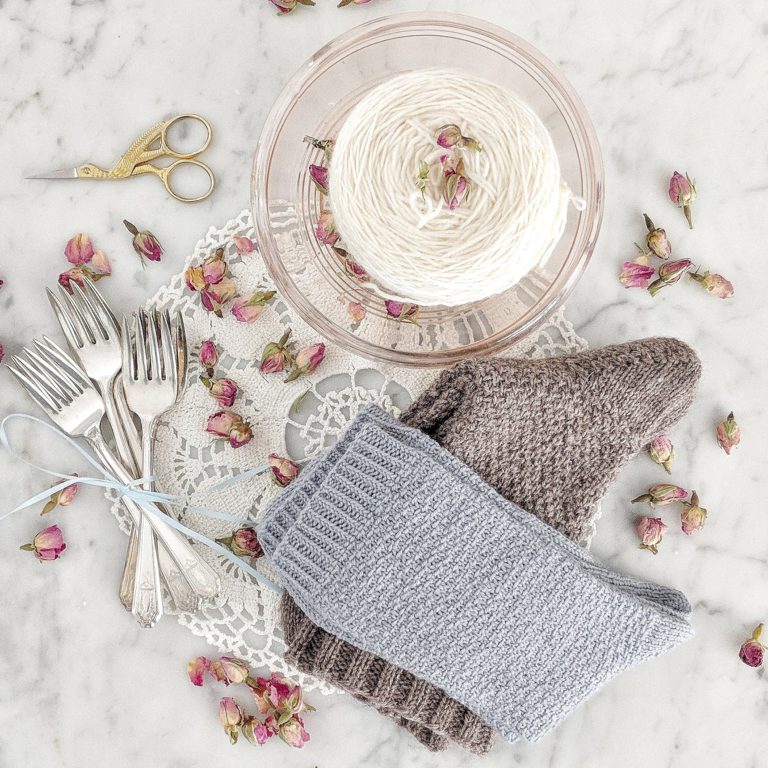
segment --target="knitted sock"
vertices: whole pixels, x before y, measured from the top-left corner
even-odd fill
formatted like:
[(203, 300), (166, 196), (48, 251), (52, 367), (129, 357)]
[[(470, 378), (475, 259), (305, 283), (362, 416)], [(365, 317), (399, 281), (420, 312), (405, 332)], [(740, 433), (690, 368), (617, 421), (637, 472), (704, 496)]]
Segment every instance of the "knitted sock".
[[(629, 457), (682, 416), (690, 404), (700, 373), (699, 361), (689, 347), (673, 339), (649, 339), (559, 358), (532, 361), (509, 359), (467, 361), (447, 370), (402, 416), (404, 422), (423, 429), (470, 466), (507, 498), (521, 502), (529, 512), (554, 523), (568, 535), (581, 539), (589, 532), (594, 509), (606, 485)], [(492, 743), (492, 731), (470, 712), (435, 688), (422, 690), (420, 681), (408, 671), (390, 669), (376, 656), (353, 647), (314, 624), (286, 593), (281, 601), (288, 659), (304, 671), (325, 678), (385, 713), (417, 725), (409, 729), (432, 749), (444, 747), (447, 736), (476, 752), (488, 751)], [(535, 487), (545, 471), (556, 489), (549, 493), (535, 493)], [(572, 489), (594, 486), (599, 488), (582, 499), (574, 496)], [(680, 609), (679, 592), (666, 590), (672, 606)], [(643, 592), (643, 582), (626, 578), (626, 589), (635, 581)], [(289, 494), (298, 490), (296, 483), (282, 493)]]
[(474, 473), (425, 436), (374, 409), (358, 416), (364, 427), (344, 437), (331, 472), (322, 458), (308, 467), (296, 483), (320, 481), (305, 511), (293, 509), (291, 498), (280, 496), (268, 512), (259, 535), (284, 584), (305, 612), (327, 630), (440, 687), (513, 741), (520, 736), (533, 741), (558, 723), (575, 706), (620, 671), (671, 648), (692, 634), (686, 619), (689, 608), (682, 595), (676, 600), (681, 609), (669, 607), (669, 591), (648, 583), (639, 598), (637, 580), (630, 592), (621, 587), (624, 580), (594, 561), (569, 540), (497, 494)]

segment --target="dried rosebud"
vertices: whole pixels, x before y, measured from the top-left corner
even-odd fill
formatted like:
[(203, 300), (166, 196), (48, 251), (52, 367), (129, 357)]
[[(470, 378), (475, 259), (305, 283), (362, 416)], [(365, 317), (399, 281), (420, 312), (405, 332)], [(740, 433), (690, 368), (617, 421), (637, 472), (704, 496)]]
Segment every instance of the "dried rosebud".
[(667, 473), (671, 473), (671, 462), (674, 458), (675, 454), (673, 445), (670, 439), (664, 434), (653, 439), (648, 446), (648, 452), (652, 460), (656, 463), (664, 467)]
[[(59, 506), (67, 506), (72, 503), (76, 496), (78, 491), (78, 483), (72, 483), (72, 484), (53, 494), (43, 508), (41, 515), (49, 513)], [(73, 476), (78, 477), (77, 473), (73, 473)]]
[(450, 149), (458, 145), (462, 138), (461, 130), (456, 124), (447, 124), (438, 129), (436, 140), (438, 145), (446, 149)]
[(259, 290), (248, 296), (242, 296), (235, 299), (231, 309), (233, 315), (239, 322), (248, 323), (252, 323), (260, 317), (267, 302), (275, 296), (275, 291), (263, 291)]
[(298, 475), (300, 470), (299, 466), (294, 462), (287, 458), (279, 456), (272, 452), (268, 457), (268, 463), (272, 471), (274, 481), (279, 485), (284, 487), (291, 483)]
[(243, 721), (243, 714), (238, 704), (230, 697), (224, 697), (220, 700), (219, 711), (219, 719), (222, 726), (229, 736), (231, 744), (236, 744), (238, 737), (238, 727)]
[(657, 228), (647, 214), (643, 214), (647, 229), (646, 242), (649, 250), (658, 257), (665, 260), (669, 258), (672, 250), (664, 229)]
[(291, 348), (294, 343), (288, 341), (292, 330), (288, 328), (278, 342), (271, 342), (266, 345), (262, 353), (260, 364), (260, 370), (265, 373), (274, 373), (283, 371), (287, 363), (291, 363), (292, 357)]
[(269, 0), (278, 10), (278, 15), (285, 15), (292, 12), (299, 4), (307, 6), (314, 6), (315, 4), (314, 0)]
[(250, 442), (253, 436), (251, 426), (246, 422), (237, 414), (231, 411), (223, 410), (211, 416), (208, 420), (206, 426), (206, 432), (218, 438), (227, 439), (230, 444), (233, 448), (239, 448)]
[(357, 5), (361, 5), (366, 4), (372, 0), (340, 0), (337, 7), (341, 8), (352, 4)]
[(205, 259), (202, 264), (202, 274), (205, 284), (214, 285), (221, 281), (227, 273), (228, 267), (224, 257), (224, 249), (220, 247), (216, 249), (213, 255)]
[(207, 658), (203, 656), (199, 656), (189, 661), (187, 666), (188, 676), (193, 685), (200, 687), (203, 685), (205, 672), (208, 668), (209, 663)]
[(334, 218), (332, 212), (326, 210), (321, 213), (315, 231), (318, 240), (323, 244), (332, 245), (339, 239), (339, 235), (335, 229)]
[(327, 167), (314, 164), (309, 165), (310, 176), (317, 189), (323, 194), (328, 194), (329, 173)]
[(355, 278), (363, 282), (367, 282), (370, 278), (365, 269), (358, 263), (351, 258), (347, 258), (344, 263), (346, 271)]
[(359, 302), (354, 302), (350, 301), (347, 306), (348, 315), (353, 323), (359, 323), (366, 317), (366, 308)]
[(228, 408), (232, 406), (238, 393), (238, 387), (236, 383), (229, 378), (216, 379), (205, 377), (201, 377), (201, 381), (222, 408)]
[(212, 375), (213, 370), (217, 364), (219, 357), (217, 348), (212, 340), (207, 340), (202, 343), (199, 354), (200, 365), (205, 368), (209, 375)]
[(688, 492), (684, 489), (675, 485), (662, 483), (654, 485), (649, 488), (647, 493), (632, 499), (632, 503), (645, 502), (649, 503), (652, 507), (666, 505), (688, 498)]
[(765, 646), (759, 642), (764, 624), (760, 623), (755, 628), (751, 637), (742, 644), (739, 651), (739, 656), (742, 662), (748, 666), (756, 668), (761, 666), (763, 662), (763, 653)]
[(32, 542), (21, 546), (20, 549), (26, 551), (33, 551), (38, 559), (42, 561), (49, 561), (58, 559), (66, 547), (61, 530), (57, 524), (46, 528), (37, 533)]
[(641, 543), (639, 548), (648, 550), (655, 554), (658, 552), (658, 545), (661, 543), (664, 533), (667, 529), (667, 525), (659, 518), (654, 518), (645, 516), (638, 519), (636, 526), (636, 531)]
[(191, 291), (198, 292), (204, 290), (206, 283), (202, 266), (190, 266), (185, 271), (184, 275), (187, 288)]
[(89, 236), (84, 233), (78, 233), (69, 240), (65, 247), (65, 255), (68, 261), (74, 265), (83, 265), (89, 263), (92, 259), (94, 255), (94, 250), (92, 242)]
[(249, 677), (250, 671), (247, 663), (239, 659), (227, 656), (223, 656), (217, 661), (211, 661), (208, 665), (209, 671), (216, 681), (222, 682), (227, 686), (231, 684), (240, 684), (245, 682)]
[(418, 305), (407, 303), (398, 302), (393, 300), (385, 300), (385, 307), (387, 316), (401, 322), (409, 322), (418, 325), (418, 316), (420, 309)]
[(741, 431), (739, 425), (736, 423), (733, 412), (730, 412), (726, 419), (716, 426), (716, 434), (717, 440), (721, 448), (729, 455), (734, 447), (740, 443)]
[(454, 210), (463, 202), (467, 199), (470, 191), (470, 185), (465, 176), (456, 173), (450, 176), (446, 181), (445, 190), (446, 201), (449, 206), (449, 210)]
[(254, 716), (246, 716), (241, 727), (241, 731), (244, 737), (252, 744), (261, 746), (270, 738), (274, 735), (273, 731), (267, 728), (268, 727)]
[(251, 253), (255, 250), (255, 246), (251, 239), (244, 236), (234, 235), (233, 238), (238, 255), (242, 255)]
[(697, 193), (695, 183), (687, 174), (685, 176), (675, 171), (670, 179), (668, 193), (671, 201), (682, 208), (690, 229), (692, 228), (691, 206), (695, 199)]
[(317, 368), (324, 358), (325, 354), (325, 344), (321, 343), (316, 343), (300, 349), (295, 356), (293, 362), (293, 368), (284, 381), (287, 382), (293, 381), (301, 376), (312, 372)]
[(262, 557), (264, 553), (256, 532), (252, 527), (245, 527), (237, 530), (231, 536), (220, 539), (216, 539), (217, 542), (227, 547), (235, 554), (240, 557), (246, 557), (257, 558)]
[(683, 259), (671, 262), (666, 262), (659, 267), (658, 273), (659, 277), (649, 285), (648, 290), (653, 297), (664, 287), (678, 282), (683, 275), (690, 267), (692, 262), (688, 259)]
[(104, 252), (96, 249), (89, 265), (90, 277), (93, 280), (97, 280), (102, 277), (111, 275), (111, 265), (107, 257)]
[(228, 277), (223, 277), (217, 283), (210, 285), (206, 285), (205, 289), (200, 293), (201, 302), (205, 309), (212, 312), (221, 318), (223, 315), (222, 306), (237, 294), (237, 288), (234, 282)]
[(75, 283), (82, 288), (84, 287), (84, 279), (89, 275), (88, 271), (80, 267), (73, 267), (68, 270), (60, 274), (58, 278), (58, 283), (69, 292), (72, 293), (71, 283)]
[(706, 272), (702, 275), (689, 272), (689, 277), (701, 285), (707, 292), (716, 297), (723, 299), (732, 297), (734, 293), (734, 288), (731, 282), (726, 279), (721, 275), (714, 273)]
[(647, 288), (651, 280), (655, 274), (655, 269), (648, 264), (648, 260), (646, 256), (641, 256), (633, 260), (624, 262), (622, 270), (619, 276), (620, 282), (627, 288), (639, 287), (644, 289)]
[(297, 748), (302, 748), (306, 742), (310, 740), (310, 736), (304, 727), (303, 719), (295, 712), (287, 722), (283, 722), (279, 727), (279, 736), (287, 745)]
[(707, 518), (707, 510), (699, 505), (699, 498), (696, 491), (692, 491), (691, 497), (691, 501), (683, 501), (684, 508), (681, 514), (681, 526), (684, 534), (689, 535), (703, 528)]
[(132, 243), (134, 249), (139, 256), (143, 264), (145, 258), (151, 261), (159, 262), (164, 251), (157, 238), (149, 231), (140, 231), (129, 221), (123, 220), (124, 225), (133, 236)]

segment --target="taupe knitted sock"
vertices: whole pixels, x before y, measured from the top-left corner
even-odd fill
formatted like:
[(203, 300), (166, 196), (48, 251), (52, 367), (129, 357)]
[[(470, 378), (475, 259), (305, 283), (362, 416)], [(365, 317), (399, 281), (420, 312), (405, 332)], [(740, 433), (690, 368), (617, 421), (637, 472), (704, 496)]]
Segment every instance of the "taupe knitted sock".
[[(654, 437), (667, 430), (689, 409), (700, 374), (700, 362), (691, 348), (674, 339), (654, 338), (562, 357), (537, 360), (501, 358), (462, 362), (447, 370), (401, 415), (402, 422), (425, 431), (507, 498), (575, 540), (584, 543), (590, 537), (597, 503), (625, 463)], [(281, 603), (287, 652), (285, 657), (303, 671), (324, 678), (395, 719), (430, 749), (443, 749), (450, 739), (479, 754), (488, 750), (493, 742), (492, 728), (438, 688), (322, 630), (309, 620), (286, 592)]]

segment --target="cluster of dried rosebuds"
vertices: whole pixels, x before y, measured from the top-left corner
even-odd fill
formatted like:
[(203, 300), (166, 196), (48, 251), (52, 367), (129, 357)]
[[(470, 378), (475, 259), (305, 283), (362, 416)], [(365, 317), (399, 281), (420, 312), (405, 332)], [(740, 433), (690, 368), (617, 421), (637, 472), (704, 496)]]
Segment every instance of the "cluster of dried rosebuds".
[[(471, 185), (466, 173), (464, 158), (464, 149), (477, 152), (482, 151), (481, 145), (474, 139), (463, 135), (459, 126), (452, 124), (446, 124), (436, 131), (436, 144), (442, 151), (439, 157), (440, 173), (440, 193), (444, 201), (450, 210), (454, 210), (468, 199), (471, 189)], [(416, 185), (424, 197), (431, 172), (430, 164), (423, 160), (419, 164)]]
[[(58, 525), (51, 525), (38, 532), (30, 543), (20, 546), (21, 550), (33, 552), (39, 561), (50, 561), (58, 559), (67, 547), (62, 532)], [(79, 485), (75, 482), (53, 493), (42, 509), (41, 515), (46, 515), (58, 508), (63, 508), (69, 506), (77, 496)], [(75, 478), (77, 473), (72, 473)]]
[[(706, 271), (700, 274), (699, 270), (691, 271), (692, 263), (690, 259), (680, 259), (672, 260), (672, 247), (665, 230), (656, 226), (647, 214), (643, 214), (646, 226), (645, 247), (635, 244), (640, 253), (634, 260), (624, 262), (619, 277), (620, 282), (627, 288), (646, 288), (653, 297), (662, 289), (678, 282), (685, 274), (713, 296), (724, 299), (732, 297), (735, 292), (732, 283), (719, 274)], [(690, 207), (696, 195), (695, 185), (688, 177), (675, 172), (670, 180), (669, 193), (670, 199), (683, 208), (690, 226), (691, 218)], [(657, 270), (650, 262), (651, 257), (656, 257), (662, 262)]]
[(189, 679), (195, 686), (202, 687), (206, 674), (215, 681), (230, 685), (245, 685), (254, 699), (260, 716), (245, 714), (238, 703), (231, 697), (222, 697), (219, 704), (219, 719), (232, 744), (236, 743), (240, 734), (252, 744), (261, 746), (275, 735), (291, 747), (300, 748), (311, 738), (305, 727), (301, 713), (315, 711), (313, 707), (305, 701), (302, 688), (278, 673), (272, 673), (267, 677), (253, 677), (247, 663), (237, 658), (224, 656), (217, 661), (201, 656), (189, 661), (187, 667)]
[[(315, 0), (269, 0), (273, 6), (277, 7), (278, 16), (282, 16), (292, 13), (299, 5), (308, 6), (316, 6)], [(372, 1), (370, 0), (340, 0), (337, 7), (341, 8), (351, 5), (364, 5)]]
[(59, 275), (58, 280), (59, 284), (71, 293), (71, 283), (73, 282), (82, 287), (84, 278), (88, 277), (94, 282), (110, 275), (112, 271), (109, 260), (103, 251), (95, 249), (90, 237), (84, 233), (78, 233), (67, 242), (64, 252), (68, 262), (74, 266)]
[(270, 342), (265, 346), (260, 359), (260, 371), (264, 373), (280, 373), (289, 369), (288, 374), (284, 380), (284, 384), (293, 381), (304, 375), (314, 372), (324, 359), (326, 349), (325, 344), (318, 342), (300, 348), (298, 352), (294, 350), (296, 342), (289, 340), (292, 332), (289, 327), (284, 333), (279, 340)]
[[(250, 324), (256, 321), (261, 315), (265, 306), (275, 295), (274, 291), (260, 289), (246, 295), (238, 295), (238, 290), (230, 275), (228, 266), (224, 257), (224, 248), (218, 247), (213, 255), (205, 259), (201, 264), (188, 267), (184, 274), (187, 287), (190, 291), (199, 293), (203, 307), (219, 317), (223, 317), (223, 306), (231, 301), (231, 313), (237, 321)], [(234, 239), (238, 255), (251, 252), (255, 249), (249, 238), (239, 237)]]

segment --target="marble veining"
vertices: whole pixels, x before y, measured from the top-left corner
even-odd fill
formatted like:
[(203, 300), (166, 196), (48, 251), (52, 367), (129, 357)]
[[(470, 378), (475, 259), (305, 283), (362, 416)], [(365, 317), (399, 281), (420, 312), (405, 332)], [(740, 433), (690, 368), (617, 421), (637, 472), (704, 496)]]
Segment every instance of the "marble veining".
[[(213, 3), (28, 0), (0, 0), (0, 278), (0, 340), (10, 353), (36, 335), (57, 332), (41, 288), (65, 267), (63, 245), (71, 234), (84, 229), (112, 259), (115, 274), (101, 285), (118, 308), (134, 307), (170, 277), (208, 225), (222, 223), (248, 205), (251, 155), (268, 109), (291, 72), (318, 47), (359, 21), (402, 10), (461, 10), (503, 25), (529, 40), (563, 68), (593, 117), (606, 163), (606, 212), (601, 238), (588, 270), (568, 303), (568, 315), (593, 346), (654, 334), (676, 334), (699, 350), (705, 371), (694, 408), (672, 435), (678, 453), (673, 479), (698, 490), (710, 514), (705, 531), (689, 539), (678, 530), (675, 512), (663, 513), (671, 528), (656, 558), (636, 548), (629, 499), (664, 476), (645, 456), (636, 458), (606, 497), (593, 551), (613, 567), (677, 587), (691, 598), (696, 637), (673, 653), (621, 676), (538, 744), (497, 745), (482, 765), (563, 768), (767, 766), (768, 678), (738, 662), (737, 647), (758, 620), (768, 620), (768, 517), (765, 513), (766, 335), (768, 153), (768, 14), (763, 0), (689, 0), (528, 2), (436, 0), (375, 0), (367, 6), (336, 10), (333, 0), (279, 19), (266, 0), (223, 0)], [(55, 520), (65, 523), (70, 548), (61, 562), (41, 564), (17, 549), (43, 524), (33, 511), (7, 520), (0, 532), (0, 767), (98, 765), (235, 766), (266, 760), (287, 767), (373, 768), (400, 765), (428, 768), (482, 764), (457, 750), (431, 755), (390, 722), (345, 696), (311, 696), (319, 711), (307, 719), (312, 740), (302, 752), (271, 742), (261, 753), (245, 743), (231, 748), (215, 717), (220, 688), (192, 689), (185, 676), (186, 659), (208, 651), (204, 643), (171, 620), (144, 632), (128, 619), (114, 596), (125, 544), (98, 491), (89, 489)], [(167, 197), (155, 178), (112, 183), (25, 182), (24, 175), (87, 160), (109, 165), (142, 129), (166, 113), (196, 111), (210, 119), (216, 135), (204, 159), (219, 173), (216, 193), (206, 202), (186, 207)], [(643, 233), (643, 210), (668, 231), (675, 253), (727, 275), (737, 287), (735, 300), (719, 303), (691, 284), (665, 290), (657, 298), (620, 288), (615, 275)], [(0, 454), (0, 512), (39, 489), (47, 479)], [(692, 173), (700, 185), (692, 233), (665, 196), (665, 181), (673, 169)], [(167, 247), (165, 259), (142, 270), (122, 226), (123, 217), (152, 229)], [(713, 425), (732, 408), (743, 426), (743, 445), (729, 458), (714, 443)], [(31, 408), (8, 374), (0, 370), (0, 413)], [(49, 445), (30, 446), (45, 460), (55, 459)]]

